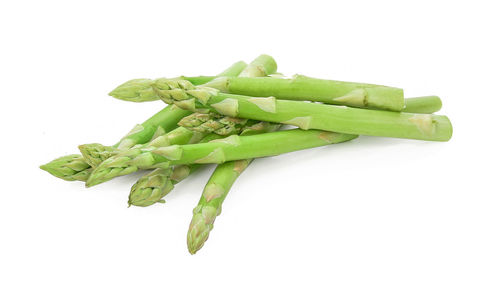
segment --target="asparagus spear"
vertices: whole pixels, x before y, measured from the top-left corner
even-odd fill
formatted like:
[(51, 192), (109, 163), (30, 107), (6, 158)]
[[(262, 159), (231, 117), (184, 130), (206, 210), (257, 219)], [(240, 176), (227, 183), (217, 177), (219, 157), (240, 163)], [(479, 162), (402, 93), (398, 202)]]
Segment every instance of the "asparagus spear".
[[(222, 127), (227, 123), (224, 121), (230, 117), (219, 114), (213, 112), (205, 113), (197, 113), (195, 112), (181, 119), (178, 123), (178, 125), (197, 132), (206, 132), (204, 131), (214, 132), (218, 127)], [(436, 96), (426, 96), (424, 97), (406, 98), (407, 105), (404, 110), (404, 112), (415, 113), (427, 113), (429, 114), (439, 110), (442, 101)]]
[[(229, 191), (233, 184), (239, 176), (249, 165), (254, 159), (244, 159), (242, 160), (226, 162), (217, 166), (205, 187), (198, 204), (193, 211), (193, 217), (188, 231), (187, 238), (188, 249), (191, 254), (196, 253), (204, 244), (208, 238), (210, 231), (212, 230), (215, 217), (220, 214), (222, 204)], [(273, 128), (265, 129), (265, 132), (272, 132), (277, 130), (281, 126), (278, 124)], [(256, 133), (251, 131), (244, 132), (240, 135), (252, 135)], [(215, 208), (215, 213), (213, 212)]]
[[(164, 202), (163, 197), (173, 189), (174, 185), (182, 180), (200, 167), (197, 163), (190, 165), (182, 165), (171, 168), (163, 169), (159, 168), (148, 174), (140, 178), (137, 183), (133, 186), (129, 195), (129, 205), (148, 206), (158, 202)], [(203, 133), (213, 133), (221, 135), (228, 135), (232, 133), (240, 132), (240, 128), (245, 127), (241, 134), (250, 134), (261, 133), (277, 129), (277, 125), (262, 122), (254, 124), (250, 127), (244, 125), (249, 123), (245, 120), (218, 115), (219, 116), (211, 115), (214, 117), (210, 121), (206, 120), (202, 123), (191, 129), (196, 132)], [(260, 55), (255, 59), (241, 72), (239, 76), (263, 76), (276, 72), (277, 66), (275, 60), (271, 57), (267, 55)], [(209, 137), (204, 138), (201, 142), (207, 142), (215, 138)]]
[[(157, 202), (164, 202), (163, 198), (173, 189), (174, 185), (178, 183), (197, 170), (203, 165), (200, 164), (190, 164), (186, 165), (178, 165), (171, 168), (158, 168), (140, 178), (133, 186), (129, 195), (129, 206), (131, 205), (144, 207), (149, 206)], [(241, 135), (250, 135), (272, 131), (278, 128), (279, 125), (265, 122), (260, 122), (255, 124), (245, 126), (241, 132)], [(211, 133), (203, 138), (199, 143), (204, 143), (216, 139), (223, 138), (223, 136), (213, 133)]]
[(92, 186), (109, 180), (115, 177), (132, 173), (140, 169), (165, 168), (175, 165), (188, 164), (208, 164), (212, 163), (221, 164), (230, 161), (278, 155), (285, 153), (354, 139), (358, 135), (336, 133), (316, 130), (306, 130), (295, 129), (283, 131), (247, 136), (232, 135), (226, 138), (205, 143), (181, 145), (175, 145), (163, 147), (134, 148), (106, 160), (94, 170), (87, 181), (87, 186)]
[(214, 221), (221, 212), (222, 204), (226, 197), (231, 187), (238, 177), (248, 166), (252, 160), (249, 159), (227, 162), (218, 166), (211, 176), (204, 189), (201, 197), (197, 205), (193, 210), (193, 215), (187, 235), (187, 243), (188, 249), (191, 254), (195, 254), (200, 249), (201, 249), (208, 238), (210, 232), (213, 228)]
[(293, 100), (307, 100), (339, 105), (344, 105), (363, 108), (381, 109), (395, 111), (401, 111), (404, 107), (404, 101), (403, 90), (398, 88), (362, 83), (346, 82), (320, 79), (308, 77), (301, 75), (296, 75), (292, 78), (283, 78), (221, 77), (213, 80), (204, 85), (229, 93), (258, 97), (273, 96), (280, 99)]
[(305, 129), (313, 129), (362, 135), (381, 136), (436, 141), (446, 141), (450, 139), (452, 134), (452, 125), (446, 116), (426, 114), (415, 114), (343, 107), (297, 101), (279, 100), (272, 97), (262, 98), (220, 93), (217, 89), (202, 87), (196, 87), (189, 83), (170, 80), (165, 80), (156, 85), (158, 94), (167, 103), (173, 103), (186, 109), (217, 112), (228, 116), (293, 125)]
[[(402, 89), (391, 87), (360, 83), (325, 80), (298, 75), (290, 79), (286, 79), (267, 77), (221, 77), (208, 82), (205, 86), (227, 92), (259, 97), (266, 96), (273, 96), (280, 99), (316, 101), (331, 104), (344, 105), (356, 107), (400, 111), (404, 108), (404, 97)], [(193, 90), (188, 80), (159, 78), (155, 80), (135, 80), (129, 81), (119, 86), (111, 93), (114, 97), (122, 99), (126, 98), (141, 101), (149, 101), (150, 94), (145, 98), (140, 94), (128, 93), (129, 95), (120, 94), (133, 85), (141, 88), (145, 83), (148, 90), (155, 99), (163, 97), (157, 90), (171, 90), (171, 84), (175, 82), (180, 89)]]

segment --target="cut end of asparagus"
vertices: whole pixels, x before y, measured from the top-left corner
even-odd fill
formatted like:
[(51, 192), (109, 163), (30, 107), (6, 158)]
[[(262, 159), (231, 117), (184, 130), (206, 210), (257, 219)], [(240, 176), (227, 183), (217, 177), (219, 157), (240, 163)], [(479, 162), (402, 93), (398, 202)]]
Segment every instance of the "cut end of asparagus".
[(159, 202), (164, 202), (163, 197), (169, 193), (173, 188), (173, 183), (170, 177), (172, 173), (172, 167), (167, 169), (158, 169), (140, 178), (132, 187), (129, 196), (129, 201), (128, 199), (129, 206), (132, 205), (136, 206), (145, 207), (152, 205)]
[(266, 76), (275, 73), (277, 70), (277, 64), (273, 57), (265, 54), (262, 54), (255, 59), (240, 73), (239, 77), (247, 77)]
[(86, 163), (82, 156), (74, 154), (76, 155), (69, 155), (65, 156), (55, 159), (48, 163), (40, 166), (40, 170), (41, 169), (49, 173), (54, 176), (62, 179), (68, 181), (74, 181), (78, 180), (85, 181), (88, 174), (88, 170), (92, 167)]
[(448, 117), (443, 115), (421, 114), (415, 114), (407, 119), (415, 126), (422, 135), (422, 139), (433, 141), (448, 141), (451, 139), (453, 132), (453, 128), (451, 122)]
[(88, 164), (94, 168), (101, 164), (105, 160), (110, 158), (118, 153), (117, 149), (113, 147), (109, 146), (105, 146), (101, 144), (97, 143), (90, 144), (83, 144), (78, 147), (83, 157)]
[(436, 112), (440, 110), (442, 106), (442, 100), (437, 96), (424, 96), (422, 97), (409, 98), (405, 99), (405, 105), (404, 112), (430, 114)]

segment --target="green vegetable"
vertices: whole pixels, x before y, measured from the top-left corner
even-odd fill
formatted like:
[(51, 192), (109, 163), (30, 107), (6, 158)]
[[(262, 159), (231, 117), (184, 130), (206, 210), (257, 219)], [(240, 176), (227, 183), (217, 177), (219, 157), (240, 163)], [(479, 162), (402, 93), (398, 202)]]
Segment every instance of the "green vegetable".
[(273, 97), (262, 98), (220, 93), (215, 89), (203, 87), (195, 87), (190, 84), (183, 83), (182, 85), (175, 81), (164, 80), (157, 91), (162, 99), (167, 103), (172, 103), (185, 108), (204, 112), (213, 111), (227, 116), (279, 123), (297, 126), (303, 129), (313, 129), (362, 135), (379, 136), (437, 141), (446, 141), (450, 139), (452, 134), (452, 127), (448, 117), (439, 115), (404, 113), (385, 111), (343, 107), (298, 101), (278, 100)]
[(356, 135), (328, 132), (316, 130), (305, 130), (296, 129), (248, 136), (232, 135), (226, 138), (205, 143), (182, 145), (175, 145), (163, 147), (134, 148), (106, 160), (93, 171), (87, 182), (87, 186), (92, 186), (109, 180), (115, 177), (132, 173), (140, 169), (165, 168), (175, 165), (186, 164), (208, 164), (212, 163), (221, 164), (228, 161), (270, 156), (344, 141), (354, 139)]
[[(128, 204), (131, 205), (144, 207), (149, 206), (157, 202), (164, 203), (163, 197), (171, 191), (174, 187), (174, 185), (178, 183), (195, 171), (200, 168), (201, 165), (197, 164), (192, 164), (190, 165), (179, 165), (174, 167), (164, 168), (158, 168), (140, 178), (132, 187), (129, 196)], [(201, 142), (207, 142), (214, 139), (224, 138), (223, 136), (215, 134), (210, 134), (201, 139)]]
[[(219, 127), (224, 129), (229, 122), (225, 122), (231, 117), (212, 112), (206, 113), (197, 113), (195, 112), (181, 119), (178, 123), (178, 125), (197, 132), (214, 132)], [(419, 97), (406, 99), (406, 101), (410, 101), (404, 111), (414, 113), (431, 113), (440, 109), (436, 106), (441, 104), (441, 100), (436, 96), (427, 96), (425, 97)], [(235, 119), (243, 119), (241, 118), (232, 118)]]
[[(169, 105), (154, 115), (142, 124), (137, 126), (128, 134), (113, 146), (105, 146), (98, 144), (81, 145), (79, 149), (86, 157), (76, 154), (61, 157), (39, 167), (40, 168), (59, 178), (70, 181), (78, 180), (82, 181), (86, 181), (92, 170), (88, 170), (94, 166), (96, 166), (104, 160), (115, 154), (115, 148), (125, 149), (137, 144), (144, 143), (161, 134), (169, 131), (175, 128), (178, 121), (191, 112)], [(218, 76), (236, 76), (246, 67), (246, 63), (241, 61), (232, 65)], [(194, 81), (197, 78), (186, 78)]]
[(214, 222), (216, 218), (221, 212), (222, 204), (226, 197), (231, 187), (241, 173), (244, 171), (251, 161), (251, 159), (232, 161), (219, 165), (213, 173), (203, 191), (201, 198), (193, 211), (193, 215), (187, 235), (187, 243), (188, 249), (191, 254), (195, 254), (204, 244), (208, 238), (209, 234), (213, 227)]
[[(404, 107), (404, 95), (402, 89), (391, 87), (367, 84), (318, 79), (298, 75), (291, 79), (268, 77), (221, 77), (208, 82), (204, 86), (227, 92), (259, 97), (266, 96), (273, 96), (280, 99), (315, 101), (330, 104), (345, 105), (354, 107), (378, 109), (397, 111), (402, 111)], [(138, 101), (148, 101), (150, 96), (154, 96), (154, 99), (166, 99), (165, 90), (178, 102), (187, 99), (179, 90), (171, 91), (175, 89), (188, 90), (195, 96), (196, 92), (189, 80), (160, 78), (155, 80), (146, 79), (129, 81), (119, 86), (111, 93), (114, 97), (122, 99), (132, 99)], [(145, 97), (139, 92), (127, 90), (132, 87), (147, 87), (149, 94)]]
[[(189, 165), (180, 165), (173, 168), (169, 168), (163, 169), (159, 168), (148, 174), (140, 178), (137, 183), (133, 186), (129, 195), (129, 205), (144, 206), (148, 206), (158, 202), (164, 202), (163, 197), (171, 191), (176, 183), (178, 183), (200, 167), (199, 163)], [(235, 133), (251, 134), (260, 133), (273, 130), (277, 128), (276, 126), (268, 123), (259, 123), (253, 122), (249, 123), (246, 119), (233, 118), (220, 115), (211, 115), (212, 119), (203, 121), (205, 122), (190, 130), (200, 133), (213, 133), (225, 136)], [(267, 55), (260, 55), (255, 59), (241, 72), (239, 76), (264, 76), (268, 74), (276, 72), (277, 66), (273, 58)], [(214, 139), (213, 134), (201, 140), (201, 142), (207, 142)]]
[(262, 97), (273, 96), (279, 99), (315, 101), (330, 104), (345, 105), (354, 107), (400, 111), (404, 108), (404, 99), (403, 90), (398, 88), (368, 84), (319, 79), (308, 77), (301, 75), (297, 75), (292, 78), (250, 77), (221, 77), (205, 84), (205, 86), (216, 88), (224, 92), (257, 97)]
[[(149, 206), (157, 202), (164, 202), (163, 198), (173, 189), (174, 185), (178, 183), (197, 170), (203, 165), (199, 164), (189, 164), (187, 165), (178, 165), (173, 167), (163, 168), (158, 168), (140, 178), (133, 186), (129, 195), (129, 205), (139, 206), (144, 207)], [(242, 131), (241, 130), (242, 135), (251, 135), (261, 133), (263, 133), (277, 129), (278, 125), (265, 122), (260, 122), (244, 127)], [(209, 142), (211, 140), (223, 138), (223, 136), (212, 133), (204, 137), (200, 142), (201, 143)]]
[[(171, 106), (168, 106), (156, 114), (142, 124), (135, 127), (128, 135), (115, 145), (111, 146), (106, 146), (96, 143), (80, 145), (79, 148), (81, 153), (87, 162), (93, 167), (98, 166), (101, 162), (123, 150), (128, 149), (137, 144), (143, 144), (159, 136), (176, 128), (179, 120), (183, 117), (190, 114), (191, 112)], [(243, 70), (245, 63), (241, 61), (234, 64), (223, 72), (221, 74), (237, 74)]]
[[(253, 159), (245, 159), (241, 160), (226, 162), (217, 166), (205, 187), (200, 200), (197, 206), (193, 211), (193, 217), (188, 231), (187, 240), (188, 249), (191, 254), (196, 253), (204, 244), (208, 238), (209, 234), (212, 229), (215, 218), (221, 211), (222, 204), (230, 189), (241, 173), (249, 166)], [(263, 129), (263, 132), (272, 132), (278, 130), (280, 124), (276, 124), (268, 129)], [(241, 133), (241, 135), (251, 135), (256, 134), (255, 129)], [(215, 215), (211, 212), (215, 209)]]

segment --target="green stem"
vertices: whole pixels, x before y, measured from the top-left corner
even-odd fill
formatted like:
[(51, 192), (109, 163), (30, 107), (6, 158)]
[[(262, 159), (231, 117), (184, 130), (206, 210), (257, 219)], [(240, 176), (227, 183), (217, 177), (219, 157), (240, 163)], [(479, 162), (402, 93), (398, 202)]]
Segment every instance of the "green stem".
[(391, 87), (360, 83), (338, 81), (313, 78), (300, 75), (297, 75), (289, 79), (281, 78), (259, 77), (220, 77), (204, 85), (229, 93), (258, 97), (264, 97), (273, 96), (279, 99), (292, 100), (301, 100), (321, 102), (329, 104), (344, 105), (363, 108), (379, 109), (395, 111), (401, 111), (404, 107), (404, 97), (402, 89)]
[(200, 249), (201, 249), (208, 238), (210, 232), (213, 228), (214, 221), (221, 212), (222, 204), (226, 197), (231, 187), (239, 176), (248, 166), (252, 160), (250, 159), (233, 161), (218, 165), (204, 188), (202, 195), (197, 205), (193, 210), (193, 216), (187, 234), (187, 243), (188, 249), (191, 254), (195, 254)]
[(166, 168), (173, 165), (190, 164), (208, 164), (212, 163), (221, 164), (227, 161), (239, 160), (278, 155), (284, 153), (341, 142), (353, 139), (356, 135), (328, 132), (316, 130), (305, 130), (296, 129), (248, 136), (233, 135), (224, 139), (216, 140), (206, 143), (182, 145), (177, 145), (155, 148), (139, 148), (126, 151), (105, 161), (94, 170), (87, 182), (87, 186), (92, 186), (109, 180), (115, 177), (132, 173), (139, 169)]
[[(399, 113), (395, 112), (341, 107), (311, 103), (293, 101), (279, 100), (272, 98), (253, 98), (224, 94), (220, 94), (210, 99), (209, 104), (223, 114), (227, 115), (236, 113), (236, 117), (294, 125), (304, 129), (313, 129), (361, 135), (378, 136), (438, 141), (446, 141), (450, 139), (452, 134), (452, 125), (446, 116), (426, 114)], [(229, 103), (236, 107), (224, 107)]]
[[(233, 184), (242, 172), (249, 166), (253, 159), (245, 159), (241, 160), (227, 162), (218, 165), (212, 174), (205, 187), (197, 206), (193, 209), (193, 216), (187, 234), (187, 243), (188, 249), (191, 254), (195, 254), (204, 244), (208, 238), (209, 234), (212, 229), (216, 217), (221, 213), (222, 205)], [(277, 130), (279, 126), (274, 129), (268, 129), (267, 132), (271, 132)], [(248, 132), (240, 135), (251, 135), (254, 133)]]
[(175, 82), (164, 80), (158, 84), (157, 92), (166, 103), (172, 103), (187, 109), (216, 112), (227, 116), (279, 123), (297, 126), (303, 129), (316, 129), (328, 131), (362, 135), (393, 137), (435, 141), (446, 141), (450, 139), (452, 134), (452, 125), (446, 116), (427, 114), (402, 113), (396, 112), (344, 107), (299, 101), (279, 100), (273, 97), (262, 98), (220, 93), (214, 89), (183, 84), (181, 85)]

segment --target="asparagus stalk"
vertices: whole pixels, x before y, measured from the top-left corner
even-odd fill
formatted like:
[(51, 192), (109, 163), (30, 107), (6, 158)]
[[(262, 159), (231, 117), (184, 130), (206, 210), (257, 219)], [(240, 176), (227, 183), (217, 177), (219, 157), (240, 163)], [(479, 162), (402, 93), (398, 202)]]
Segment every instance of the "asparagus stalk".
[(424, 97), (410, 98), (405, 99), (405, 105), (404, 112), (415, 113), (424, 113), (422, 114), (438, 112), (442, 107), (442, 103), (440, 98), (436, 96), (428, 96)]
[[(232, 186), (241, 173), (249, 166), (253, 159), (244, 159), (242, 160), (226, 162), (217, 166), (207, 183), (198, 204), (193, 211), (193, 216), (189, 228), (187, 236), (187, 243), (188, 249), (191, 254), (195, 254), (204, 244), (208, 238), (210, 231), (212, 230), (215, 217), (219, 215), (221, 211), (222, 204)], [(277, 124), (276, 127), (264, 130), (267, 132), (272, 132), (277, 130), (281, 126)], [(252, 132), (245, 132), (240, 135), (250, 135), (255, 134)]]
[[(178, 123), (178, 125), (194, 131), (202, 132), (209, 131), (213, 132), (218, 127), (222, 127), (226, 124), (225, 120), (231, 117), (225, 116), (213, 112), (205, 113), (197, 113), (195, 112), (181, 119)], [(416, 113), (427, 113), (429, 114), (439, 110), (439, 105), (441, 105), (441, 100), (436, 96), (427, 96), (423, 97), (408, 98), (404, 100), (408, 103), (403, 112)]]
[(106, 160), (94, 170), (87, 181), (87, 186), (92, 186), (109, 180), (115, 177), (132, 173), (140, 169), (165, 168), (176, 165), (187, 164), (208, 164), (212, 163), (221, 164), (230, 161), (278, 155), (284, 153), (336, 143), (354, 139), (357, 135), (328, 132), (316, 130), (306, 130), (294, 129), (284, 131), (246, 136), (232, 135), (226, 138), (205, 143), (181, 145), (174, 145), (163, 147), (134, 148)]
[(187, 243), (188, 249), (191, 254), (195, 254), (198, 250), (202, 248), (209, 236), (210, 231), (213, 229), (213, 225), (216, 218), (221, 212), (222, 204), (226, 197), (231, 187), (238, 177), (248, 166), (252, 160), (249, 159), (227, 162), (218, 166), (211, 176), (204, 189), (201, 197), (197, 205), (193, 210), (193, 216), (188, 229), (187, 238)]
[[(158, 202), (164, 202), (163, 198), (171, 191), (176, 184), (183, 180), (202, 166), (201, 164), (190, 164), (186, 165), (178, 165), (171, 168), (158, 168), (142, 177), (135, 183), (130, 192), (128, 201), (129, 205), (145, 207)], [(255, 124), (249, 125), (243, 128), (240, 135), (252, 135), (272, 131), (278, 128), (279, 125), (265, 122), (260, 122)], [(223, 138), (223, 136), (214, 133), (210, 133), (201, 140), (200, 143), (204, 143), (216, 139)]]
[[(297, 75), (291, 79), (287, 79), (268, 77), (223, 77), (217, 78), (204, 85), (225, 92), (243, 94), (250, 96), (273, 96), (280, 99), (291, 100), (301, 100), (321, 102), (329, 104), (344, 105), (355, 107), (396, 111), (401, 111), (404, 107), (404, 95), (402, 89), (391, 87), (360, 83), (326, 80)], [(141, 79), (129, 81), (117, 87), (111, 94), (117, 98), (126, 99), (133, 99), (137, 101), (148, 101), (150, 96), (154, 96), (154, 100), (166, 98), (157, 90), (171, 90), (173, 84), (181, 89), (188, 90), (193, 90), (192, 85), (189, 81), (181, 79), (172, 79), (161, 78), (154, 80)], [(131, 86), (148, 87), (148, 93), (153, 92), (146, 97), (139, 93), (127, 91)], [(125, 91), (128, 95), (121, 95)]]
[(450, 139), (452, 134), (452, 125), (446, 116), (426, 114), (401, 113), (395, 112), (343, 107), (297, 101), (279, 100), (272, 97), (262, 98), (220, 93), (217, 89), (195, 86), (185, 83), (180, 84), (176, 81), (165, 80), (157, 85), (157, 92), (165, 103), (173, 103), (186, 109), (215, 112), (228, 116), (293, 125), (305, 129), (314, 129), (360, 135), (381, 136), (436, 141), (446, 141)]
[[(190, 165), (180, 165), (173, 168), (169, 168), (163, 169), (159, 168), (144, 176), (133, 186), (129, 195), (129, 205), (148, 206), (158, 202), (164, 202), (163, 197), (173, 189), (174, 185), (184, 179), (201, 166), (197, 164)], [(248, 124), (246, 119), (233, 118), (219, 115), (213, 115), (210, 121), (206, 120), (190, 130), (201, 133), (213, 133), (226, 136), (232, 133), (240, 132), (244, 135), (249, 134), (261, 133), (277, 129), (277, 125), (262, 122), (256, 123), (249, 127), (244, 124)], [(273, 58), (267, 55), (260, 55), (254, 60), (241, 72), (239, 76), (264, 76), (276, 72), (277, 66)], [(213, 139), (210, 135), (201, 140), (201, 142), (207, 142)], [(245, 126), (244, 131), (240, 129)]]
[(391, 87), (370, 84), (338, 81), (313, 78), (300, 75), (296, 75), (292, 78), (246, 77), (220, 77), (204, 85), (215, 88), (224, 92), (243, 95), (260, 97), (269, 96), (273, 96), (279, 99), (294, 100), (304, 100), (321, 102), (329, 104), (344, 105), (355, 107), (387, 110), (394, 111), (401, 111), (404, 107), (404, 97), (402, 89)]

